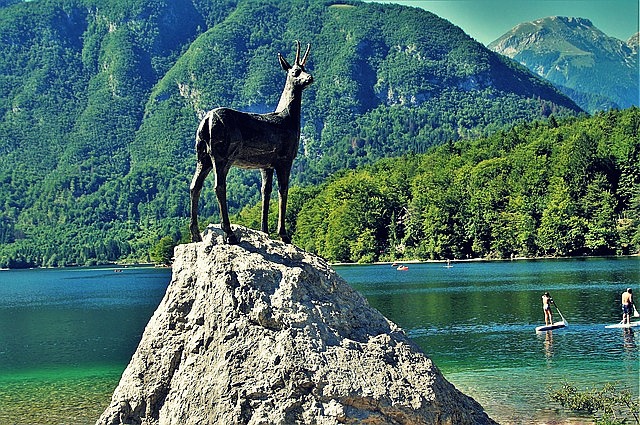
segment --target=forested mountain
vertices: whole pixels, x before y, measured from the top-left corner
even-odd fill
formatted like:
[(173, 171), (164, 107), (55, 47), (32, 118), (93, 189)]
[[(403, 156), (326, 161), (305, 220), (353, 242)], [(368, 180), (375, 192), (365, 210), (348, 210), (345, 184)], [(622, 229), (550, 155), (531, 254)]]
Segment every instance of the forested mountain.
[[(460, 141), (436, 147), (426, 154), (379, 160), (375, 165), (338, 173), (321, 186), (293, 192), (291, 226), (295, 228), (293, 240), (296, 245), (319, 254), (332, 261), (367, 262), (379, 260), (424, 259), (510, 258), (515, 257), (636, 254), (640, 252), (640, 109), (634, 107), (628, 110), (603, 112), (589, 118), (523, 124), (474, 141)], [(242, 212), (237, 220), (255, 228), (259, 222), (259, 208), (253, 207)]]
[[(275, 56), (280, 52), (292, 59), (295, 39), (312, 45), (308, 68), (316, 82), (304, 93), (302, 141), (292, 180), (298, 184), (317, 183), (338, 170), (371, 163), (382, 157), (426, 151), (432, 145), (494, 132), (506, 124), (545, 117), (578, 114), (581, 109), (556, 89), (521, 66), (485, 48), (456, 27), (426, 11), (396, 5), (310, 0), (36, 0), (27, 2), (5, 1), (0, 7), (0, 265), (18, 266), (80, 264), (121, 259), (144, 259), (162, 236), (180, 239), (188, 212), (188, 186), (194, 166), (194, 132), (204, 111), (220, 105), (264, 113), (274, 108), (285, 80)], [(233, 172), (230, 176), (230, 207), (235, 210), (258, 198), (258, 173)], [(204, 189), (202, 215), (213, 219), (218, 214), (213, 190)]]
[(608, 36), (594, 26), (590, 19), (554, 16), (520, 24), (487, 46), (492, 50), (516, 60), (558, 87), (584, 109), (591, 113), (612, 108), (627, 108), (633, 105), (640, 106), (638, 44), (638, 33), (625, 42)]

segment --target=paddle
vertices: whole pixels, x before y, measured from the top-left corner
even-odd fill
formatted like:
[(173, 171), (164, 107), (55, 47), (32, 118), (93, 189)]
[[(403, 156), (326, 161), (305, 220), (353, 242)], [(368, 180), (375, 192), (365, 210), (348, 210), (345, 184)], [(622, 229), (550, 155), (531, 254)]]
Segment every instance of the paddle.
[(553, 304), (558, 312), (560, 316), (561, 317), (563, 322), (564, 322), (565, 326), (568, 326), (568, 323), (562, 314), (560, 310), (554, 300)]
[(635, 304), (633, 304), (633, 311), (634, 309), (633, 317), (640, 317), (640, 313), (638, 311), (635, 306)]

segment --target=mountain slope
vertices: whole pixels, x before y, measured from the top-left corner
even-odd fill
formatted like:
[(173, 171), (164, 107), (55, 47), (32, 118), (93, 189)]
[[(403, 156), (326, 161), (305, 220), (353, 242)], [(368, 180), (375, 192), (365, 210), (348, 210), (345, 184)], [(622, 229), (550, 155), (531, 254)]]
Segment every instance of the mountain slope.
[[(362, 4), (325, 6), (311, 1), (301, 12), (300, 2), (282, 2), (246, 7), (241, 4), (226, 21), (201, 35), (156, 88), (146, 111), (148, 118), (143, 127), (154, 127), (179, 111), (172, 107), (167, 110), (161, 103), (178, 104), (195, 110), (198, 115), (213, 107), (227, 104), (240, 109), (264, 112), (272, 110), (277, 102), (283, 77), (274, 60), (277, 51), (291, 52), (292, 40), (298, 38), (313, 44), (309, 68), (317, 81), (304, 94), (302, 156), (298, 162), (298, 170), (305, 169), (305, 175), (295, 174), (298, 181), (314, 181), (344, 167), (365, 163), (380, 156), (423, 151), (430, 145), (482, 131), (477, 126), (510, 122), (524, 114), (530, 117), (539, 116), (546, 100), (547, 110), (577, 109), (550, 86), (488, 51), (451, 24), (423, 10), (389, 5)], [(175, 138), (171, 156), (190, 150), (191, 138), (179, 144)], [(391, 134), (381, 130), (381, 122), (397, 121)], [(298, 27), (301, 13), (315, 24)], [(149, 137), (136, 140), (144, 146)], [(246, 27), (245, 22), (253, 22), (253, 27)]]
[(492, 50), (516, 60), (558, 87), (584, 109), (590, 112), (612, 108), (626, 108), (633, 105), (639, 106), (638, 69), (638, 35), (632, 37), (626, 42), (608, 36), (594, 26), (588, 19), (554, 16), (520, 24), (487, 46)]
[[(53, 0), (45, 2), (20, 2), (0, 8), (0, 203), (0, 263), (18, 265), (79, 263), (144, 257), (161, 235), (179, 239), (188, 211), (188, 185), (194, 165), (193, 136), (201, 114), (219, 105), (260, 112), (273, 111), (285, 79), (276, 60), (279, 51), (292, 60), (295, 40), (313, 44), (308, 66), (316, 81), (303, 95), (302, 143), (292, 179), (298, 183), (314, 183), (341, 169), (369, 163), (381, 157), (424, 151), (432, 145), (491, 132), (516, 121), (579, 113), (581, 109), (544, 80), (472, 40), (458, 28), (428, 12), (415, 8), (354, 2), (333, 3), (319, 0), (241, 0), (143, 1)], [(258, 173), (230, 173), (229, 204), (234, 210), (258, 198)], [(204, 190), (202, 217), (215, 217), (217, 209), (213, 190)]]

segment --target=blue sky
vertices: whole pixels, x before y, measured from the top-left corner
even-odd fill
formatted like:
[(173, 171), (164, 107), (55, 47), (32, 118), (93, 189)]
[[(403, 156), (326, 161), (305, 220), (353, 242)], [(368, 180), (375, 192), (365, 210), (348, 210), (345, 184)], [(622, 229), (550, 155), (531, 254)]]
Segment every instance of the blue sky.
[(599, 29), (608, 35), (625, 41), (631, 36), (639, 31), (639, 0), (634, 0), (368, 0), (383, 3), (397, 3), (426, 9), (462, 28), (466, 33), (485, 45), (493, 41), (520, 23), (550, 16), (565, 16), (587, 18)]

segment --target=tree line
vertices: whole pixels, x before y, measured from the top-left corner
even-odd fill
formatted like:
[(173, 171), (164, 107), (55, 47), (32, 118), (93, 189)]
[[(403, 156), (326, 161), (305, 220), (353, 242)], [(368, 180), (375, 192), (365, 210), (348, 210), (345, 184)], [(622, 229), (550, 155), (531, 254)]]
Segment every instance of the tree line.
[[(428, 153), (381, 160), (373, 165), (338, 173), (320, 186), (295, 189), (292, 194), (291, 222), (294, 243), (331, 261), (358, 262), (404, 259), (447, 259), (636, 254), (640, 250), (640, 114), (637, 107), (626, 110), (604, 112), (589, 118), (542, 122), (518, 125), (478, 140), (451, 142), (431, 149)], [(239, 213), (238, 220), (254, 227), (258, 222), (259, 209), (253, 207)]]
[[(341, 170), (320, 184), (291, 187), (286, 220), (295, 245), (337, 262), (366, 262), (405, 259), (508, 258), (526, 256), (622, 255), (640, 252), (640, 110), (635, 107), (626, 110), (603, 112), (590, 117), (555, 119), (517, 125), (483, 138), (452, 142), (430, 148), (427, 153), (388, 158), (351, 170)], [(143, 173), (133, 173), (120, 181), (116, 189), (100, 190), (101, 197), (75, 199), (60, 192), (59, 205), (51, 205), (50, 216), (32, 217), (34, 227), (38, 229), (35, 237), (25, 238), (14, 228), (6, 209), (0, 215), (0, 267), (56, 266), (121, 261), (143, 261), (169, 262), (173, 245), (188, 242), (187, 218), (188, 180), (170, 169), (156, 170), (161, 179), (152, 180)], [(166, 200), (181, 192), (182, 205), (174, 205), (171, 217), (153, 201), (134, 208), (127, 198), (135, 188), (142, 195)], [(258, 200), (232, 216), (232, 222), (260, 229), (260, 208)], [(207, 207), (200, 224), (219, 222), (212, 182), (203, 191)], [(271, 230), (276, 228), (277, 206), (274, 199), (270, 213)], [(76, 226), (75, 212), (83, 216), (82, 226)], [(245, 189), (259, 192), (258, 185)], [(109, 205), (120, 206), (111, 211)]]

